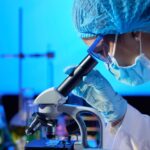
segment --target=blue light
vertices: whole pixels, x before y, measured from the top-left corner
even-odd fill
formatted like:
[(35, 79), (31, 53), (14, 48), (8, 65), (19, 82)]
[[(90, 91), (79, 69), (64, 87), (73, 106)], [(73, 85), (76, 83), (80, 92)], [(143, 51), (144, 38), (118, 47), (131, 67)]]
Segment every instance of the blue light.
[[(42, 58), (32, 59), (28, 58), (23, 60), (23, 83), (24, 88), (34, 88), (36, 93), (42, 92), (43, 90), (52, 86), (50, 83), (51, 77), (54, 79), (53, 86), (57, 86), (63, 81), (66, 76), (63, 71), (66, 66), (73, 65), (77, 65), (87, 54), (87, 46), (77, 36), (72, 20), (72, 5), (73, 1), (63, 1), (57, 0), (53, 1), (45, 0), (46, 1), (37, 0), (14, 2), (8, 0), (0, 1), (0, 54), (18, 54), (19, 48), (18, 50), (19, 41), (18, 37), (19, 33), (18, 18), (18, 11), (20, 7), (23, 11), (23, 46), (23, 53), (28, 54), (32, 54), (37, 53), (42, 54), (46, 53), (49, 49), (55, 53), (55, 59), (47, 61), (47, 58)], [(19, 89), (18, 75), (19, 73), (19, 63), (17, 58), (6, 59), (0, 57), (0, 93), (18, 93)], [(111, 83), (114, 89), (119, 93), (123, 95), (150, 95), (150, 83), (141, 86), (135, 87), (129, 87), (119, 83), (111, 76), (102, 63), (99, 63), (97, 67), (102, 73)], [(54, 68), (53, 72), (50, 70)], [(48, 66), (49, 62), (51, 64)]]

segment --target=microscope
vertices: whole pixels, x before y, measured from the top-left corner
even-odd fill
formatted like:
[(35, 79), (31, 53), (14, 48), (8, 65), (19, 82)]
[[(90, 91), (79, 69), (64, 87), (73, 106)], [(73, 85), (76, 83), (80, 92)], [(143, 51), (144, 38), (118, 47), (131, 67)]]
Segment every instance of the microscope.
[[(88, 150), (92, 150), (101, 149), (103, 146), (103, 122), (101, 118), (100, 113), (96, 110), (90, 107), (80, 106), (70, 105), (65, 103), (70, 92), (78, 85), (85, 75), (87, 75), (98, 63), (97, 59), (98, 55), (94, 53), (94, 51), (98, 44), (102, 39), (103, 37), (99, 36), (96, 40), (90, 47), (88, 50), (88, 54), (79, 64), (57, 88), (52, 88), (48, 89), (43, 92), (35, 99), (34, 103), (38, 105), (39, 109), (37, 113), (34, 114), (34, 119), (26, 130), (26, 131), (27, 136), (32, 134), (38, 130), (43, 126), (48, 127), (46, 128), (51, 128), (51, 131), (55, 131), (56, 117), (62, 113), (65, 113), (69, 115), (74, 119), (78, 126), (80, 131), (81, 137), (81, 142), (76, 143), (76, 141), (73, 141), (68, 138), (67, 141), (51, 140), (49, 140), (49, 144), (48, 144), (43, 140), (45, 139), (35, 140), (30, 142), (25, 146), (25, 150), (32, 150), (36, 149), (36, 150), (40, 149), (44, 150), (45, 149), (56, 150), (54, 149), (60, 150), (58, 149), (69, 150), (84, 150), (82, 149)], [(98, 123), (99, 140), (97, 147), (93, 148), (90, 147), (88, 143), (87, 136), (87, 130), (85, 122), (82, 116), (83, 113), (87, 113), (88, 112), (96, 116)], [(54, 132), (50, 133), (53, 135)]]

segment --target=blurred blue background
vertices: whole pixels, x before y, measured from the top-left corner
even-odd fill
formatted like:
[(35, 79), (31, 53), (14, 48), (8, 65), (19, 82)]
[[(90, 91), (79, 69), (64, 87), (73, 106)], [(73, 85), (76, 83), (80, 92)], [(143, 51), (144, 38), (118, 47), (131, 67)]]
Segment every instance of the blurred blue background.
[[(53, 1), (51, 0), (23, 0), (12, 0), (0, 0), (0, 55), (7, 54), (19, 54), (20, 34), (19, 28), (20, 28), (19, 14), (19, 10), (22, 9), (22, 50), (25, 55), (30, 54), (45, 54), (49, 51), (54, 53), (54, 58), (49, 59), (46, 57), (25, 57), (22, 61), (22, 88), (33, 88), (36, 94), (44, 90), (52, 86), (58, 86), (64, 79), (66, 77), (63, 71), (66, 66), (73, 65), (77, 65), (86, 55), (86, 51), (87, 47), (78, 36), (72, 22), (72, 0), (64, 0), (66, 1), (58, 0)], [(17, 57), (13, 58), (0, 57), (0, 94), (17, 94), (19, 90), (19, 60)], [(150, 95), (150, 82), (144, 85), (136, 87), (131, 87), (118, 83), (111, 75), (106, 69), (104, 65), (100, 62), (97, 67), (100, 71), (111, 83), (115, 90), (119, 93), (123, 95)]]

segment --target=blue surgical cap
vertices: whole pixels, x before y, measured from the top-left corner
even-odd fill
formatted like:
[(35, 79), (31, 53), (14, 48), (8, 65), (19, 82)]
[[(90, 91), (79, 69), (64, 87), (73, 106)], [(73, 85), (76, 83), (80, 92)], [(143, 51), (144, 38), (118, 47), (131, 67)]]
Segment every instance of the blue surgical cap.
[(80, 37), (85, 38), (93, 37), (100, 34), (104, 35), (111, 34), (121, 34), (125, 33), (138, 31), (145, 32), (150, 32), (150, 0), (74, 0), (73, 11), (73, 16), (74, 22)]

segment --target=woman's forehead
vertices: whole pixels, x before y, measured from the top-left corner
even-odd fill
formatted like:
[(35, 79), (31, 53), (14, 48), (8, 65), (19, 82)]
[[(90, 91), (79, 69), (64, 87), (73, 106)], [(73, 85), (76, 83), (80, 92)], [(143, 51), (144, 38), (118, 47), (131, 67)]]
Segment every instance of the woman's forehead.
[(92, 44), (96, 39), (96, 37), (91, 37), (93, 38), (82, 38), (82, 39), (88, 46), (92, 45)]

